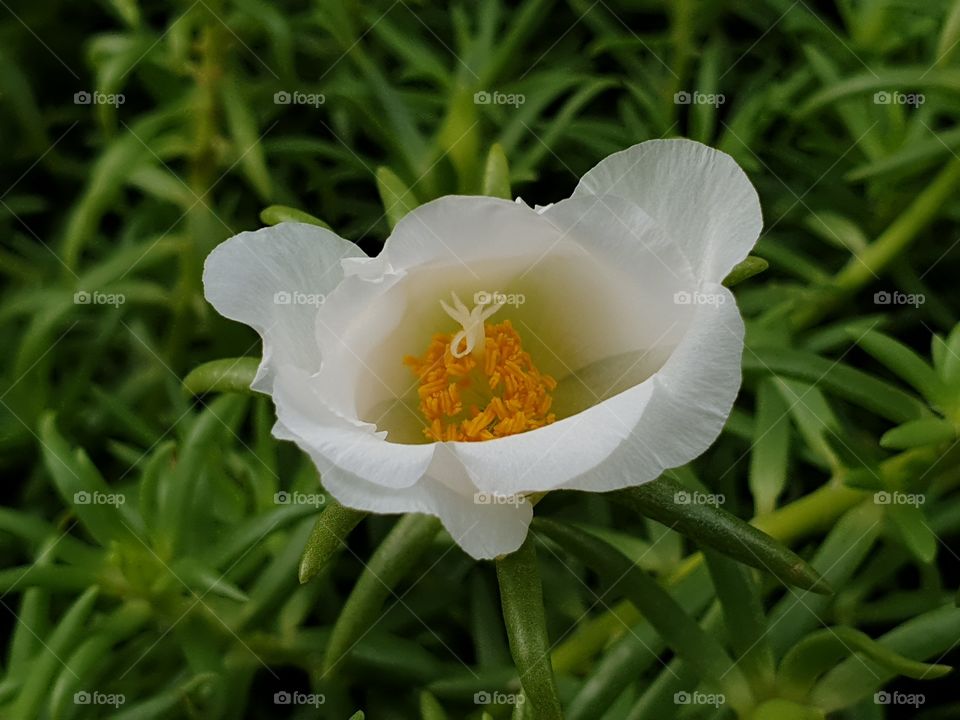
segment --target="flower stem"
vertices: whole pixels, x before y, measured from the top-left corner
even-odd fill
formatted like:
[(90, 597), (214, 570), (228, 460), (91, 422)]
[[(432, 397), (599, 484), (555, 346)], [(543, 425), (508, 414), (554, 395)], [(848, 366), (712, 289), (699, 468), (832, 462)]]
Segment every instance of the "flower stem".
[(538, 569), (534, 536), (530, 533), (519, 550), (496, 560), (497, 574), (501, 592), (501, 603), (511, 651), (526, 698), (532, 705), (534, 718), (538, 720), (559, 720), (563, 717), (550, 660), (550, 644), (546, 626), (541, 583)]

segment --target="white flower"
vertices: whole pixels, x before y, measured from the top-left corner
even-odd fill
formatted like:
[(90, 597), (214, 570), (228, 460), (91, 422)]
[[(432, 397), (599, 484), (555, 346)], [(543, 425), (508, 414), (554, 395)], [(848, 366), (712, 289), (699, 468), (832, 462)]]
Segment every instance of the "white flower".
[(263, 338), (263, 359), (252, 388), (271, 395), (278, 415), (274, 436), (293, 441), (311, 456), (328, 491), (344, 505), (380, 513), (420, 512), (438, 516), (455, 541), (474, 558), (489, 558), (515, 550), (523, 542), (532, 513), (527, 494), (558, 489), (607, 491), (645, 483), (701, 454), (719, 434), (740, 386), (743, 325), (733, 296), (720, 282), (754, 245), (762, 225), (758, 196), (746, 176), (728, 155), (689, 140), (648, 141), (606, 158), (584, 176), (570, 198), (540, 209), (489, 197), (447, 196), (423, 205), (400, 220), (379, 256), (369, 259), (356, 246), (317, 226), (289, 223), (237, 235), (214, 249), (203, 271), (206, 297), (221, 314), (254, 327)]

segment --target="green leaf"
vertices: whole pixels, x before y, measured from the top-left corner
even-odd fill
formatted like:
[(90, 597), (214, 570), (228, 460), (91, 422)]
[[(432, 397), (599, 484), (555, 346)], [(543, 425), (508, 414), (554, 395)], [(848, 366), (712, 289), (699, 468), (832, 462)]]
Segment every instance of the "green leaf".
[(912, 660), (879, 643), (863, 632), (851, 627), (839, 626), (813, 632), (789, 650), (782, 660), (780, 670), (780, 680), (789, 696), (799, 700), (806, 698), (820, 676), (854, 653), (859, 652), (896, 674), (916, 679), (934, 679), (946, 675), (952, 668), (944, 665), (928, 664)]
[(267, 165), (259, 130), (255, 117), (245, 98), (241, 95), (242, 88), (239, 83), (228, 81), (220, 84), (227, 125), (240, 168), (261, 199), (268, 200), (272, 194), (272, 182)]
[(824, 712), (818, 708), (795, 703), (782, 698), (775, 698), (759, 704), (749, 716), (749, 720), (824, 720), (826, 716)]
[(317, 519), (303, 552), (299, 567), (298, 576), (301, 584), (308, 582), (317, 575), (336, 553), (344, 547), (347, 538), (351, 532), (368, 513), (346, 507), (334, 501), (330, 501)]
[(880, 445), (885, 448), (902, 450), (930, 445), (938, 445), (954, 441), (957, 437), (957, 428), (949, 421), (939, 418), (926, 418), (905, 423), (884, 433), (880, 440)]
[(735, 266), (728, 274), (725, 278), (722, 283), (726, 287), (731, 288), (748, 279), (764, 271), (770, 266), (766, 259), (751, 255), (746, 258)]
[(420, 692), (420, 710), (421, 720), (447, 720), (447, 715), (439, 701), (433, 695), (426, 691)]
[(315, 225), (327, 229), (332, 229), (330, 225), (323, 221), (304, 211), (284, 205), (271, 205), (260, 211), (260, 220), (267, 225), (273, 226), (283, 222), (295, 222)]
[(210, 392), (236, 392), (250, 394), (254, 394), (250, 387), (256, 375), (260, 362), (257, 358), (246, 357), (222, 359), (208, 362), (197, 367), (189, 373), (183, 381), (184, 388), (193, 395), (200, 395)]
[(56, 673), (62, 662), (61, 657), (70, 651), (86, 631), (86, 624), (98, 595), (100, 589), (95, 586), (87, 590), (75, 600), (65, 613), (49, 638), (44, 642), (43, 649), (31, 665), (31, 669), (11, 709), (10, 717), (27, 719), (35, 716), (41, 704), (48, 695)]
[(706, 548), (701, 548), (722, 609), (727, 638), (746, 676), (759, 696), (767, 695), (774, 686), (774, 660), (772, 650), (766, 636), (767, 627), (762, 600), (751, 572), (742, 565), (720, 554)]
[[(871, 551), (880, 533), (882, 516), (879, 507), (871, 503), (862, 502), (841, 517), (833, 526), (815, 554), (811, 563), (833, 587), (842, 587), (847, 583)], [(824, 614), (834, 599), (806, 592), (791, 591), (783, 597), (768, 615), (769, 630), (768, 635), (776, 655), (782, 655), (809, 631), (821, 625)]]
[(744, 371), (759, 371), (798, 378), (817, 385), (832, 394), (851, 401), (894, 422), (904, 422), (930, 415), (929, 410), (919, 400), (899, 389), (862, 371), (812, 353), (785, 348), (762, 347), (745, 353), (743, 363)]
[[(938, 659), (955, 646), (956, 638), (960, 636), (960, 609), (948, 606), (927, 612), (900, 625), (876, 640), (881, 646), (901, 657), (917, 661), (927, 658)], [(831, 670), (817, 683), (810, 696), (813, 702), (829, 713), (852, 705), (870, 696), (901, 671), (892, 669), (889, 662), (881, 663), (871, 657), (850, 657)], [(920, 672), (918, 678), (930, 679), (942, 672), (942, 666), (935, 665), (936, 670)]]
[[(125, 504), (125, 496), (110, 488), (83, 450), (71, 451), (67, 443), (57, 430), (53, 413), (48, 413), (41, 417), (39, 434), (43, 448), (44, 463), (64, 501), (70, 506), (83, 525), (100, 544), (106, 547), (113, 541), (133, 540), (133, 518), (123, 514), (119, 508)], [(93, 502), (93, 498), (115, 499), (115, 502)]]
[(790, 437), (790, 427), (786, 417), (789, 406), (771, 379), (765, 378), (758, 384), (756, 400), (756, 414), (749, 470), (749, 484), (754, 499), (755, 515), (772, 512), (776, 505), (776, 501), (786, 484), (789, 461)]
[(701, 628), (661, 586), (631, 561), (607, 543), (573, 527), (540, 517), (534, 520), (532, 527), (552, 539), (603, 578), (605, 583), (619, 588), (638, 609), (668, 645), (710, 685), (723, 691), (732, 707), (741, 710), (752, 703), (752, 693), (744, 675), (716, 639)]
[(408, 213), (417, 207), (420, 203), (413, 191), (389, 168), (382, 165), (376, 172), (376, 183), (389, 225), (391, 229)]
[(926, 399), (933, 403), (941, 401), (945, 393), (945, 388), (933, 368), (910, 348), (896, 340), (874, 329), (860, 335), (851, 334), (862, 348), (893, 372), (919, 391)]
[(496, 562), (497, 575), (500, 586), (502, 611), (511, 651), (527, 701), (531, 706), (532, 716), (538, 720), (562, 720), (563, 716), (550, 659), (551, 644), (548, 637), (540, 576), (533, 533), (529, 533), (520, 549), (509, 555), (498, 558)]
[(357, 641), (375, 627), (379, 619), (382, 606), (395, 587), (418, 563), (436, 536), (441, 526), (436, 517), (417, 514), (407, 514), (399, 520), (371, 557), (349, 596), (331, 632), (324, 658), (325, 675), (332, 675), (341, 661)]
[(484, 173), (482, 192), (485, 195), (511, 200), (512, 196), (508, 161), (501, 145), (495, 142), (491, 147), (487, 157)]
[(786, 583), (826, 594), (832, 592), (824, 579), (800, 557), (765, 533), (724, 510), (705, 503), (685, 503), (682, 499), (691, 497), (690, 489), (665, 475), (656, 480), (639, 486), (616, 492), (615, 497), (639, 513), (656, 520), (687, 536), (702, 545), (712, 548), (752, 567), (769, 572)]
[(936, 557), (938, 543), (936, 535), (927, 523), (923, 513), (917, 506), (893, 503), (885, 506), (886, 517), (890, 519), (894, 532), (915, 558), (924, 563), (931, 563)]

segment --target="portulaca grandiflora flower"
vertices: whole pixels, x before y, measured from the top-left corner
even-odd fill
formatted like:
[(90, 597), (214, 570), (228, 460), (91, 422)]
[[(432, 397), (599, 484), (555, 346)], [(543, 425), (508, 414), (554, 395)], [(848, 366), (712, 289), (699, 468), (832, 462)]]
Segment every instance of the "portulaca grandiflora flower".
[(532, 513), (530, 495), (552, 490), (608, 491), (645, 483), (701, 454), (719, 434), (740, 386), (743, 325), (733, 295), (720, 283), (756, 242), (762, 223), (757, 193), (730, 156), (690, 140), (645, 141), (605, 159), (585, 175), (569, 198), (543, 208), (481, 196), (446, 196), (420, 206), (398, 222), (380, 254), (372, 258), (332, 232), (314, 225), (287, 223), (237, 235), (217, 247), (205, 261), (205, 296), (222, 315), (249, 325), (263, 337), (263, 358), (252, 389), (271, 395), (276, 408), (275, 437), (292, 441), (311, 456), (329, 493), (346, 506), (378, 513), (420, 512), (438, 516), (454, 540), (474, 558), (490, 558), (513, 551), (523, 542)]

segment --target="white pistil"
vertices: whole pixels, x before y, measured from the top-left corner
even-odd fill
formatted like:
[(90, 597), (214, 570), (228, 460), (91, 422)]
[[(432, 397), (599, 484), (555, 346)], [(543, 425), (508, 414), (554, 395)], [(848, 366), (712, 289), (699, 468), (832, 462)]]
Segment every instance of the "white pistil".
[[(502, 307), (503, 303), (492, 303), (485, 305), (477, 305), (470, 311), (454, 291), (452, 294), (454, 308), (441, 299), (440, 303), (445, 312), (453, 319), (460, 324), (462, 329), (455, 335), (451, 343), (451, 353), (455, 358), (460, 358), (470, 354), (476, 349), (479, 355), (483, 353), (485, 337), (484, 322)], [(465, 340), (465, 349), (461, 352), (459, 348)]]

